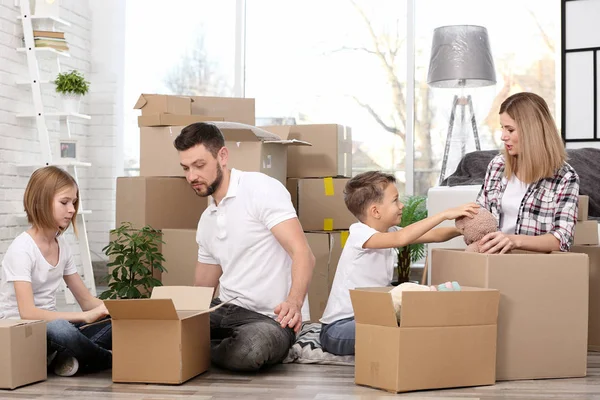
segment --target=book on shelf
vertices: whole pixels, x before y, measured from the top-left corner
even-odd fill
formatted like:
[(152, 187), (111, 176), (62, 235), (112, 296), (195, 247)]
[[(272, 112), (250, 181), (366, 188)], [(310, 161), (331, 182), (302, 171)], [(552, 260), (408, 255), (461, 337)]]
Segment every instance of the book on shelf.
[(61, 39), (65, 39), (64, 32), (52, 31), (33, 30), (33, 36), (35, 37), (54, 38)]

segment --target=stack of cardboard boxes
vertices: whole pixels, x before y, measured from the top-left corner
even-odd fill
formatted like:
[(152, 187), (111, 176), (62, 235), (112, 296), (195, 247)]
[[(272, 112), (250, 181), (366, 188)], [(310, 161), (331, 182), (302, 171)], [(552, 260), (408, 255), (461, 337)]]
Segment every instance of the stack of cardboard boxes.
[(589, 219), (588, 213), (589, 209), (589, 197), (580, 195), (579, 200), (579, 209), (578, 220), (576, 227), (575, 245), (571, 247), (571, 252), (588, 254), (589, 260), (589, 303), (588, 326), (588, 350), (595, 351), (600, 351), (600, 247), (598, 244), (598, 221)]
[(308, 295), (311, 322), (318, 322), (325, 308), (339, 259), (347, 237), (350, 225), (358, 220), (347, 209), (344, 202), (344, 188), (352, 173), (352, 140), (350, 128), (335, 124), (318, 124), (312, 125), (272, 126), (264, 128), (286, 139), (310, 142), (312, 146), (290, 147), (288, 151), (287, 166), (287, 186), (309, 245), (316, 259), (315, 267)]

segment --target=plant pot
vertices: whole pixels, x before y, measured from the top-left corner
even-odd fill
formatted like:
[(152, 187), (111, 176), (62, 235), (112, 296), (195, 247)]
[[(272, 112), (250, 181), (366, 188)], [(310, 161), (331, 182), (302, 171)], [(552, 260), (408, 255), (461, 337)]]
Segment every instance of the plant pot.
[(61, 94), (62, 106), (62, 111), (69, 113), (79, 113), (79, 109), (82, 95), (68, 94)]

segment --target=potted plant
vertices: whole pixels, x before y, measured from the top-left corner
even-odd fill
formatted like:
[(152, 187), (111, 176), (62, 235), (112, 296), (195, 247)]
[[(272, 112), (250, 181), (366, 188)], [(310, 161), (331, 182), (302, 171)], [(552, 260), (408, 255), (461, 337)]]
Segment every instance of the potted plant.
[(112, 261), (108, 263), (108, 267), (114, 267), (102, 280), (108, 283), (109, 288), (100, 295), (99, 299), (123, 299), (148, 298), (154, 286), (162, 286), (162, 282), (154, 277), (154, 273), (167, 271), (162, 264), (165, 260), (158, 247), (159, 243), (164, 243), (161, 238), (161, 232), (147, 226), (140, 229), (135, 229), (130, 222), (124, 222), (117, 228), (111, 231), (111, 240), (108, 245), (104, 247), (103, 251)]
[(58, 74), (54, 82), (56, 86), (56, 92), (61, 94), (64, 111), (78, 113), (80, 101), (82, 96), (88, 93), (89, 89), (89, 82), (86, 81), (82, 73), (76, 70), (71, 70), (73, 71)]
[[(397, 248), (398, 259), (397, 268), (397, 273), (398, 279), (396, 284), (400, 284), (409, 281), (411, 268), (411, 264), (423, 258), (425, 254), (425, 248), (424, 244), (412, 244), (404, 247)], [(427, 217), (426, 200), (426, 196), (415, 196), (407, 196), (403, 201), (404, 205), (401, 221), (398, 226), (405, 227), (426, 218)]]

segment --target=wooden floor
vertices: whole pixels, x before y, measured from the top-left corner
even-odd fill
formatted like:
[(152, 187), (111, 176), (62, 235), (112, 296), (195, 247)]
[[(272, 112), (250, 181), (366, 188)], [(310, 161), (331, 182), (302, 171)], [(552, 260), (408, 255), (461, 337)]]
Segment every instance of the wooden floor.
[[(316, 365), (285, 364), (257, 374), (235, 374), (217, 370), (212, 370), (178, 386), (127, 384), (112, 384), (110, 371), (96, 374), (64, 378), (51, 375), (47, 381), (10, 391), (0, 391), (0, 399), (177, 399), (234, 399), (241, 398), (245, 400), (262, 399), (371, 399), (388, 398), (396, 395), (378, 390), (357, 386), (353, 382), (353, 367)], [(588, 378), (505, 382), (492, 386), (407, 393), (401, 396), (417, 399), (600, 399), (600, 353), (589, 353)]]

